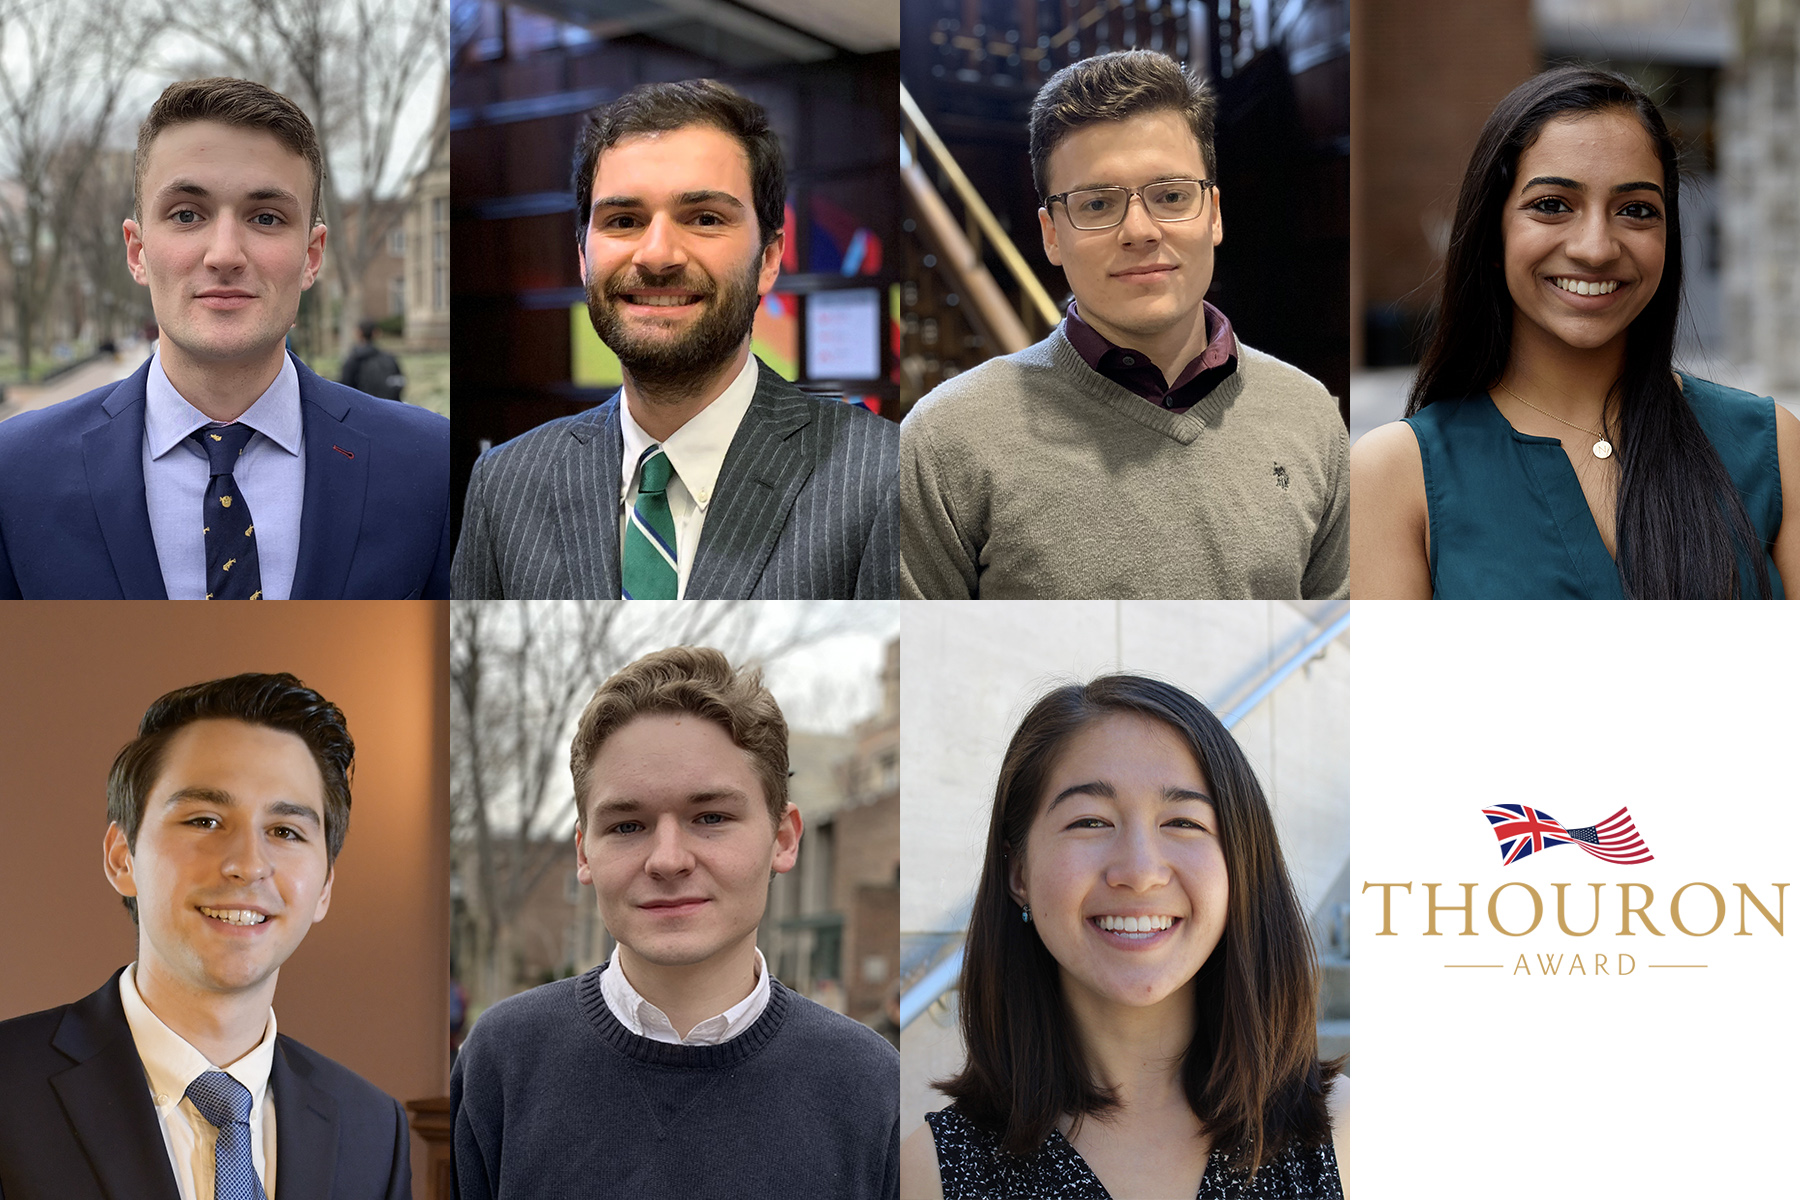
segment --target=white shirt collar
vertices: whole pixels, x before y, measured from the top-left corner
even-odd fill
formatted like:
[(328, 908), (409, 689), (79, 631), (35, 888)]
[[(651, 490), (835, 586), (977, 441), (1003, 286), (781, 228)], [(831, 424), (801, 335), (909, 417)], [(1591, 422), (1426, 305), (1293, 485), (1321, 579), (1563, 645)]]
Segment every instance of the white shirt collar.
[(126, 1019), (147, 1077), (159, 1117), (166, 1119), (169, 1113), (180, 1105), (191, 1083), (206, 1071), (223, 1070), (247, 1088), (253, 1100), (249, 1119), (253, 1126), (261, 1120), (263, 1106), (267, 1093), (277, 1035), (276, 1018), (271, 1008), (263, 1038), (251, 1051), (227, 1067), (216, 1066), (151, 1011), (135, 985), (135, 962), (122, 973), (119, 986)]
[[(146, 385), (146, 436), (152, 458), (161, 458), (195, 431), (214, 422), (180, 395), (165, 373), (158, 351), (152, 358)], [(300, 455), (302, 426), (297, 369), (291, 356), (284, 354), (281, 368), (270, 387), (237, 419), (292, 455)]]
[[(758, 379), (759, 359), (750, 353), (742, 369), (716, 399), (661, 443), (675, 472), (703, 513), (710, 502), (727, 453), (754, 396)], [(636, 466), (645, 450), (657, 442), (637, 424), (631, 413), (628, 395), (621, 398), (620, 417), (624, 444), (621, 477), (621, 500), (625, 499), (635, 483)]]
[(755, 950), (757, 981), (749, 995), (723, 1013), (700, 1022), (683, 1038), (674, 1028), (665, 1013), (642, 996), (627, 979), (619, 959), (619, 950), (616, 946), (609, 967), (601, 975), (602, 994), (611, 1012), (629, 1031), (642, 1037), (671, 1044), (698, 1046), (718, 1045), (737, 1037), (750, 1028), (762, 1014), (770, 998), (770, 983), (765, 961), (759, 948)]

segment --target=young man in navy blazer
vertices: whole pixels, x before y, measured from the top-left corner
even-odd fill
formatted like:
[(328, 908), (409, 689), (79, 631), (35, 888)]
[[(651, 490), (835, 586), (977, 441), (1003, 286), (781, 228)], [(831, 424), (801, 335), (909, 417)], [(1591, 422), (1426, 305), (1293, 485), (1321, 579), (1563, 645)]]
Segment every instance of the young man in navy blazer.
[(235, 78), (174, 83), (156, 101), (137, 138), (134, 216), (122, 223), (128, 264), (136, 281), (148, 288), (161, 333), (156, 354), (133, 376), (71, 400), (0, 422), (0, 598), (380, 599), (448, 597), (448, 421), (423, 409), (382, 401), (320, 378), (285, 351), (302, 292), (312, 286), (322, 265), (327, 232), (320, 209), (323, 157), (314, 129), (297, 105), (259, 84)]
[(398, 1103), (356, 1075), (278, 1032), (272, 1005), (280, 968), (330, 906), (333, 863), (347, 831), (354, 746), (339, 709), (289, 675), (243, 675), (182, 688), (157, 700), (112, 765), (104, 869), (138, 926), (137, 959), (81, 1001), (0, 1023), (0, 1196), (7, 1200), (264, 1200), (405, 1200), (411, 1196), (408, 1125)]

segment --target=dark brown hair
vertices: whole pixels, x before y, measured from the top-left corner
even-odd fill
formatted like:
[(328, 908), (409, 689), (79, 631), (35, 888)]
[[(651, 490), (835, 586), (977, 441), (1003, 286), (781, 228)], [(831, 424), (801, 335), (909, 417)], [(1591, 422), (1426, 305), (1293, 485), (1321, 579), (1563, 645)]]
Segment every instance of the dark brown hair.
[(243, 79), (217, 77), (173, 83), (163, 91), (139, 129), (134, 162), (134, 215), (141, 223), (143, 181), (151, 145), (159, 134), (172, 126), (204, 121), (267, 132), (288, 150), (305, 159), (311, 168), (313, 180), (309, 211), (311, 226), (323, 223), (320, 205), (325, 165), (316, 130), (304, 112), (290, 99), (261, 84)]
[(1056, 72), (1037, 93), (1029, 114), (1030, 160), (1039, 198), (1049, 194), (1048, 165), (1053, 150), (1072, 132), (1095, 123), (1121, 121), (1145, 113), (1174, 110), (1186, 120), (1198, 143), (1205, 169), (1216, 178), (1218, 168), (1214, 158), (1216, 98), (1209, 85), (1188, 75), (1174, 59), (1151, 50), (1132, 50), (1099, 55), (1076, 62)]
[(1007, 747), (997, 783), (984, 864), (969, 926), (961, 985), (960, 1020), (969, 1059), (960, 1074), (938, 1085), (974, 1123), (997, 1134), (1005, 1151), (1022, 1156), (1037, 1152), (1061, 1115), (1103, 1115), (1118, 1102), (1094, 1077), (1062, 995), (1059, 967), (1032, 926), (1023, 922), (1009, 888), (1009, 856), (1023, 855), (1027, 833), (1042, 805), (1048, 778), (1069, 739), (1092, 721), (1118, 713), (1134, 714), (1164, 723), (1186, 743), (1210, 784), (1228, 878), (1229, 901), (1224, 934), (1195, 979), (1196, 1029), (1181, 1066), (1187, 1101), (1237, 1170), (1253, 1172), (1293, 1143), (1316, 1144), (1331, 1136), (1324, 1095), (1338, 1064), (1321, 1064), (1317, 1055), (1315, 961), (1306, 922), (1292, 889), (1263, 792), (1240, 748), (1214, 715), (1195, 698), (1170, 684), (1136, 675), (1112, 675), (1054, 690), (1032, 706)]
[[(213, 719), (234, 720), (296, 735), (306, 744), (322, 776), (325, 805), (324, 820), (328, 865), (334, 863), (348, 832), (351, 801), (350, 787), (355, 749), (341, 710), (292, 675), (284, 674), (244, 674), (197, 684), (172, 691), (154, 701), (141, 720), (136, 738), (121, 748), (112, 765), (107, 786), (107, 813), (109, 821), (119, 826), (133, 852), (153, 786), (159, 774), (168, 743), (179, 730), (194, 722)], [(123, 901), (136, 920), (135, 899), (126, 896)]]
[(679, 646), (647, 654), (614, 674), (598, 689), (581, 716), (569, 751), (579, 829), (584, 829), (594, 759), (606, 740), (631, 720), (644, 714), (687, 713), (717, 724), (753, 759), (772, 821), (778, 823), (788, 804), (788, 731), (782, 712), (755, 668), (734, 669), (722, 653), (712, 648)]
[(576, 239), (584, 239), (591, 211), (592, 191), (600, 155), (626, 137), (711, 125), (736, 139), (747, 156), (761, 245), (767, 247), (784, 228), (786, 177), (781, 145), (761, 106), (714, 80), (702, 79), (641, 85), (589, 113), (577, 143), (572, 182), (577, 213)]

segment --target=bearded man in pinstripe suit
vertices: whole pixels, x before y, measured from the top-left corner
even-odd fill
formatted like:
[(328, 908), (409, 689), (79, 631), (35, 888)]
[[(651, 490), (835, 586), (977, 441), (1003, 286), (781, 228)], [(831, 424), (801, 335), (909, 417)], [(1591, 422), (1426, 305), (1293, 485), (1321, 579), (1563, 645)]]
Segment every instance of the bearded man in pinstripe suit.
[(898, 427), (859, 407), (810, 397), (780, 378), (749, 351), (755, 310), (780, 273), (786, 184), (780, 144), (760, 107), (713, 81), (639, 86), (589, 115), (578, 147), (574, 177), (579, 252), (591, 320), (624, 368), (624, 388), (594, 410), (546, 424), (485, 454), (475, 465), (451, 578), (455, 598), (888, 598), (898, 595)]

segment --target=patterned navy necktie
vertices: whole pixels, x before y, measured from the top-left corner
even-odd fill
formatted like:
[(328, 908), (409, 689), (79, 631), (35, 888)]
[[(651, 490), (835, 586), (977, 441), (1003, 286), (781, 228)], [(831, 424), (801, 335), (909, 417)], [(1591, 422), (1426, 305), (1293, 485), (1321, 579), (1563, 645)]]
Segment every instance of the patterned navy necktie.
[(185, 1094), (202, 1116), (219, 1130), (215, 1146), (215, 1200), (265, 1200), (265, 1193), (252, 1163), (249, 1118), (252, 1107), (252, 1096), (244, 1085), (225, 1072), (213, 1070), (202, 1073), (189, 1086)]
[(207, 566), (206, 599), (263, 599), (253, 518), (233, 476), (234, 468), (254, 430), (243, 424), (209, 425), (189, 435), (208, 455), (211, 476), (203, 507), (204, 529)]

